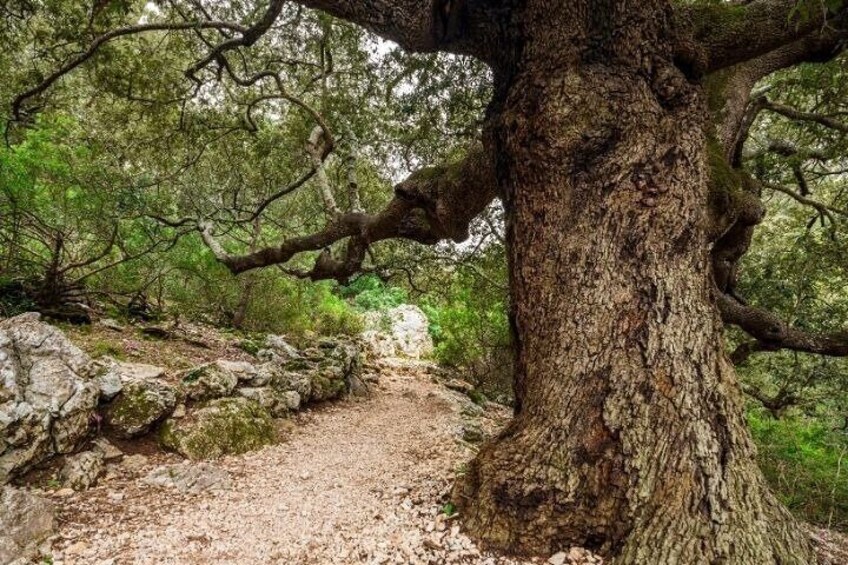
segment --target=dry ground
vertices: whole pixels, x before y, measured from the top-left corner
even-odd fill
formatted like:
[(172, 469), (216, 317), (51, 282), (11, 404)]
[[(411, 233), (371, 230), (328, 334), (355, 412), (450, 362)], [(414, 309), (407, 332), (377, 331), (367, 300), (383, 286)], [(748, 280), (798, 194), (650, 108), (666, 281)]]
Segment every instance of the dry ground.
[[(473, 454), (473, 447), (460, 439), (471, 406), (467, 399), (437, 384), (421, 369), (396, 364), (382, 369), (382, 376), (368, 400), (339, 402), (301, 415), (284, 443), (244, 456), (226, 458), (214, 464), (231, 474), (230, 488), (193, 495), (147, 485), (139, 479), (159, 464), (177, 461), (172, 455), (152, 455), (142, 469), (130, 470), (126, 464), (117, 465), (98, 486), (86, 492), (68, 495), (67, 491), (54, 494), (61, 507), (59, 536), (52, 544), (54, 563), (137, 563), (141, 564), (250, 563), (330, 564), (335, 563), (530, 563), (482, 555), (442, 512), (453, 477)], [(485, 415), (476, 417), (486, 430), (493, 431), (509, 417), (505, 409), (490, 405)]]

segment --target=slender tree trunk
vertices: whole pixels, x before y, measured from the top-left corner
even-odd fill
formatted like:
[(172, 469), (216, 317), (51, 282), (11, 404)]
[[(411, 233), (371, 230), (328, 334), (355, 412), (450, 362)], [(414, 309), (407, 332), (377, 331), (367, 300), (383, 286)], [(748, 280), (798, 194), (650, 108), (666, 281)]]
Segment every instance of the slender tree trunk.
[[(483, 447), (454, 494), (468, 530), (498, 549), (520, 553), (551, 553), (576, 544), (598, 551), (621, 564), (744, 564), (813, 563), (808, 540), (764, 484), (745, 422), (740, 390), (733, 370), (722, 349), (722, 326), (712, 301), (707, 216), (706, 114), (701, 89), (687, 81), (662, 53), (663, 35), (648, 24), (629, 26), (608, 9), (610, 20), (594, 22), (592, 13), (577, 14), (591, 22), (585, 37), (559, 37), (558, 29), (569, 29), (544, 2), (530, 2), (523, 21), (535, 26), (507, 83), (492, 125), (492, 137), (499, 157), (499, 180), (506, 195), (513, 323), (517, 346), (516, 418), (500, 436)], [(591, 42), (579, 58), (558, 58), (555, 46), (579, 40)], [(644, 19), (663, 17), (650, 6), (662, 2), (645, 2)], [(591, 46), (593, 34), (604, 34), (603, 48)]]

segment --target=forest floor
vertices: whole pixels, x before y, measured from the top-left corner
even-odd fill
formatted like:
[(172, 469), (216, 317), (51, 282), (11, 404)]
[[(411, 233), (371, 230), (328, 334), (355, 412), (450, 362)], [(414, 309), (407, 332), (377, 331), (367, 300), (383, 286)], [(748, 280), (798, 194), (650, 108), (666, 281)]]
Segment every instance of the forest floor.
[[(463, 440), (469, 428), (492, 434), (509, 418), (508, 410), (491, 403), (482, 411), (465, 397), (438, 384), (420, 362), (384, 361), (377, 366), (381, 376), (366, 399), (337, 402), (303, 413), (294, 420), (284, 442), (250, 454), (222, 459), (210, 464), (230, 475), (221, 487), (192, 494), (150, 485), (143, 478), (159, 466), (179, 462), (175, 456), (152, 451), (140, 458), (136, 455), (113, 467), (97, 486), (85, 492), (55, 491), (54, 496), (60, 508), (60, 526), (52, 548), (54, 563), (183, 563), (405, 563), (472, 563), (489, 564), (540, 563), (546, 560), (516, 561), (482, 554), (445, 513), (451, 483), (474, 453), (474, 445)], [(556, 563), (601, 563), (575, 549), (573, 561), (560, 554)]]

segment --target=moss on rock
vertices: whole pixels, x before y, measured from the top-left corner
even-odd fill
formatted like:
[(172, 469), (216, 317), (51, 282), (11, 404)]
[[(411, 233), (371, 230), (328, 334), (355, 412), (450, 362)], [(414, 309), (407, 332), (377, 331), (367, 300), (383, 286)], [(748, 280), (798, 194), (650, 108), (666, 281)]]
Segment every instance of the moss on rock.
[(163, 382), (152, 380), (130, 382), (106, 411), (106, 422), (119, 437), (128, 438), (136, 437), (147, 433), (153, 426), (173, 412), (176, 405), (176, 394), (173, 388)]
[(159, 437), (162, 446), (193, 460), (212, 459), (228, 454), (242, 454), (276, 442), (277, 436), (273, 421), (269, 413), (256, 402), (245, 398), (224, 398), (211, 401), (185, 418), (177, 420), (171, 419), (163, 425)]
[(238, 376), (223, 362), (219, 361), (198, 366), (185, 372), (181, 377), (181, 387), (189, 399), (199, 401), (230, 396), (238, 385)]

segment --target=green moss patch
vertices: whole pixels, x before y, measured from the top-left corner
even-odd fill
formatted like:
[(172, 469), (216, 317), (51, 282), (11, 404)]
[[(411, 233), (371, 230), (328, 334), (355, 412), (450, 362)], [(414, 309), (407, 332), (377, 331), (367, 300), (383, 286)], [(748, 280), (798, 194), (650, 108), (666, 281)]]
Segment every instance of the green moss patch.
[(212, 401), (192, 413), (189, 417), (178, 420), (170, 420), (163, 425), (159, 438), (162, 446), (193, 460), (212, 459), (229, 454), (242, 454), (276, 442), (277, 436), (272, 418), (267, 411), (256, 402), (243, 398), (225, 398)]

